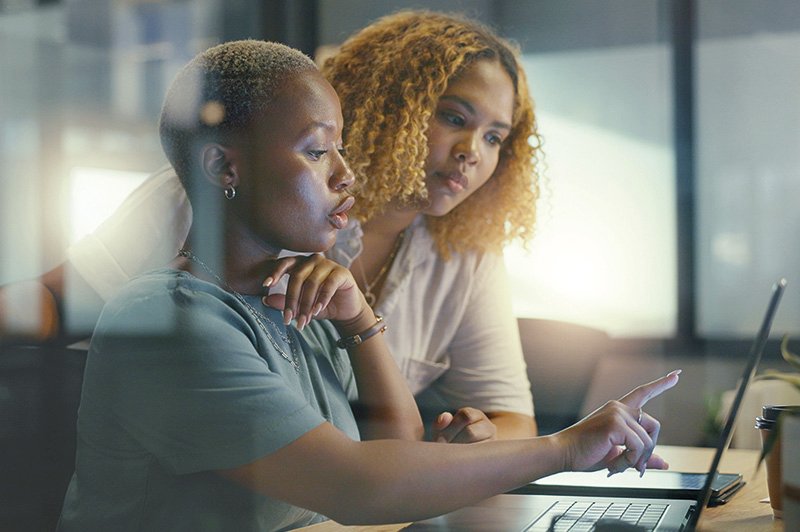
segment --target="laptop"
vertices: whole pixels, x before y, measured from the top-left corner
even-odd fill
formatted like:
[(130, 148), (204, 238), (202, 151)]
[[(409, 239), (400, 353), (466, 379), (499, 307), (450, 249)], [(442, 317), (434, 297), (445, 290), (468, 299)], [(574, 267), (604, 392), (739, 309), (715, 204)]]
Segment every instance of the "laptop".
[[(696, 500), (707, 479), (707, 473), (674, 471), (670, 470), (652, 470), (642, 477), (637, 470), (629, 469), (611, 477), (607, 477), (607, 470), (588, 472), (563, 472), (548, 476), (511, 491), (510, 493), (519, 494), (573, 495), (660, 498)], [(719, 473), (713, 483), (709, 507), (725, 503), (746, 484), (741, 473)]]
[(418, 531), (595, 531), (694, 531), (704, 507), (708, 505), (717, 478), (720, 461), (731, 440), (735, 419), (741, 406), (744, 394), (755, 373), (764, 351), (774, 317), (786, 285), (786, 279), (781, 279), (773, 286), (770, 300), (760, 328), (752, 346), (734, 399), (722, 431), (708, 474), (703, 475), (705, 481), (694, 500), (669, 498), (515, 494), (502, 494), (438, 517), (414, 523), (403, 530)]

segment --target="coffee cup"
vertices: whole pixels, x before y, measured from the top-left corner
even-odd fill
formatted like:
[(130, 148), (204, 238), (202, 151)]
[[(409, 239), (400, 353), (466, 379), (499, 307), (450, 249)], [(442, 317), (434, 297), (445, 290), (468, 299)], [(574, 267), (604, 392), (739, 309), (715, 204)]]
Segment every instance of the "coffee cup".
[(784, 530), (800, 530), (800, 412), (784, 415), (781, 430), (782, 466), (782, 495)]
[(755, 428), (759, 430), (763, 446), (772, 445), (765, 457), (769, 498), (774, 517), (782, 519), (783, 511), (782, 488), (782, 443), (776, 432), (783, 423), (778, 421), (786, 414), (793, 414), (800, 415), (800, 405), (764, 405), (762, 409), (762, 414), (756, 418)]

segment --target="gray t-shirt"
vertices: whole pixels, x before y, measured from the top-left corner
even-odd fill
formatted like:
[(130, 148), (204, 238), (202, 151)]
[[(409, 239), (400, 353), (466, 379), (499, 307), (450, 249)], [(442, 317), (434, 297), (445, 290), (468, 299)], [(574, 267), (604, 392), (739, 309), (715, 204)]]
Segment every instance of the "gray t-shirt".
[(58, 530), (232, 531), (275, 530), (304, 526), (324, 519), (315, 513), (252, 492), (215, 474), (214, 470), (242, 466), (281, 448), (327, 420), (354, 439), (360, 438), (349, 403), (357, 395), (347, 353), (335, 347), (337, 335), (330, 322), (313, 321), (301, 334), (283, 325), (280, 313), (263, 306), (257, 296), (245, 298), (262, 316), (263, 329), (252, 312), (233, 295), (185, 272), (161, 269), (134, 279), (106, 305), (94, 333), (87, 361), (79, 413), (76, 468), (65, 499)]

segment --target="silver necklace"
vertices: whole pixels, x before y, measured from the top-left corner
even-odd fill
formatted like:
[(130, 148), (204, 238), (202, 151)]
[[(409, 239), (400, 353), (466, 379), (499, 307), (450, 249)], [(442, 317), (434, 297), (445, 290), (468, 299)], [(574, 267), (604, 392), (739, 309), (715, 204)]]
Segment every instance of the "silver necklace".
[[(177, 254), (198, 264), (211, 276), (217, 281), (218, 285), (233, 294), (236, 299), (246, 307), (253, 316), (261, 329), (265, 334), (274, 348), (293, 366), (296, 372), (300, 372), (299, 358), (295, 344), (291, 336), (288, 331), (284, 334), (273, 322), (253, 307), (240, 293), (233, 289), (216, 273), (200, 259), (190, 251), (184, 249), (180, 249)], [(291, 357), (283, 350), (277, 341), (264, 324), (268, 323), (275, 331), (281, 340), (288, 344), (292, 354)]]

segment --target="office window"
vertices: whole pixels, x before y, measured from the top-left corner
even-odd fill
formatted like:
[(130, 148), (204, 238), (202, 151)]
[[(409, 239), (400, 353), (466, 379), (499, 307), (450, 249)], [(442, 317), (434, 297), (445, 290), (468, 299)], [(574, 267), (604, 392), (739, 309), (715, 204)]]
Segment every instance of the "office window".
[[(41, 200), (45, 194), (43, 181), (38, 172), (40, 168), (38, 153), (40, 149), (41, 135), (40, 129), (34, 120), (22, 117), (9, 117), (7, 112), (7, 119), (0, 123), (0, 162), (4, 170), (0, 174), (0, 188), (3, 192), (0, 196), (0, 283), (25, 277), (27, 272), (39, 270), (41, 261), (40, 245), (43, 231), (41, 219)], [(7, 92), (0, 87), (0, 98)]]
[(520, 316), (553, 318), (594, 326), (620, 337), (670, 337), (676, 332), (677, 284), (675, 171), (672, 133), (671, 51), (667, 43), (639, 43), (627, 45), (578, 48), (525, 54), (525, 65), (536, 106), (540, 130), (545, 140), (545, 195), (539, 203), (539, 227), (529, 253), (515, 246), (506, 253), (513, 291), (515, 313)]
[(73, 244), (86, 235), (92, 232), (107, 218), (112, 214), (132, 190), (144, 181), (149, 174), (145, 172), (135, 172), (83, 167), (74, 167), (70, 173), (69, 212), (67, 221), (70, 233), (69, 242)]
[(780, 276), (786, 276), (790, 284), (773, 328), (776, 334), (800, 331), (800, 240), (800, 89), (800, 4), (792, 0), (770, 2), (769, 9), (746, 0), (698, 2), (698, 37), (696, 49), (696, 150), (697, 274), (698, 332), (703, 337), (742, 337), (754, 333), (767, 300), (769, 286)]

